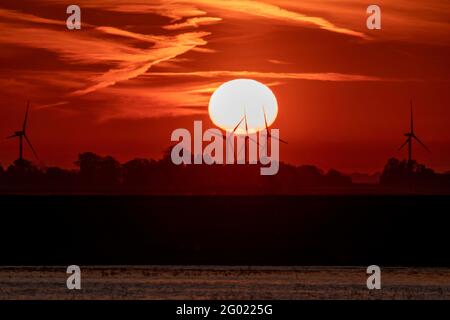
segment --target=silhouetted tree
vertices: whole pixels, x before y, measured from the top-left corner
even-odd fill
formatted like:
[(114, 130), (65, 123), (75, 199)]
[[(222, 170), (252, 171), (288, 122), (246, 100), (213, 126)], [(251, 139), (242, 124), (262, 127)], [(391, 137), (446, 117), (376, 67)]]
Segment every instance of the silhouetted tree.
[(61, 188), (66, 190), (69, 189), (73, 189), (75, 184), (77, 180), (78, 172), (72, 170), (68, 170), (62, 169), (58, 167), (48, 167), (45, 173), (47, 182), (49, 186), (56, 188)]
[(146, 185), (150, 185), (153, 181), (155, 171), (156, 163), (154, 160), (142, 159), (132, 159), (134, 160), (129, 161), (122, 165), (123, 171), (123, 184), (126, 186), (137, 186), (141, 187)]
[(386, 164), (380, 176), (380, 183), (387, 185), (399, 185), (405, 183), (405, 177), (410, 174), (408, 169), (412, 166), (407, 166), (405, 161), (401, 161), (395, 158), (390, 158)]
[[(329, 170), (326, 174), (317, 167), (310, 165), (296, 166), (280, 162), (278, 174), (273, 176), (260, 176), (260, 165), (193, 164), (189, 165), (174, 165), (170, 158), (171, 148), (168, 148), (161, 160), (145, 159), (134, 159), (122, 165), (111, 156), (101, 156), (91, 152), (80, 153), (75, 163), (80, 170), (69, 170), (56, 167), (49, 167), (43, 170), (27, 160), (17, 160), (5, 171), (0, 165), (0, 187), (4, 190), (19, 192), (95, 192), (166, 193), (219, 194), (289, 194), (302, 193), (309, 190), (328, 190), (327, 187), (344, 188), (351, 186), (352, 182), (350, 177), (334, 169)], [(414, 187), (415, 190), (426, 185), (429, 190), (450, 190), (450, 174), (437, 174), (432, 170), (414, 161), (400, 160), (393, 158), (388, 160), (380, 177), (380, 185), (385, 186)]]
[(399, 160), (395, 158), (392, 158), (388, 160), (380, 177), (380, 182), (382, 185), (391, 186), (404, 187), (408, 186), (410, 187), (414, 186), (415, 189), (423, 187), (440, 187), (441, 181), (444, 179), (440, 176), (446, 176), (436, 174), (432, 169), (428, 168), (424, 165), (420, 164), (415, 161)]
[(323, 171), (316, 167), (317, 166), (309, 165), (301, 165), (296, 168), (296, 170), (298, 178), (297, 178), (303, 186), (313, 185), (319, 185), (323, 183)]
[(119, 184), (121, 177), (121, 164), (111, 156), (102, 157), (92, 152), (86, 152), (79, 154), (78, 159), (75, 163), (80, 169), (79, 175), (80, 177), (81, 183), (88, 187), (91, 186), (106, 186), (109, 188)]
[(336, 170), (332, 169), (330, 170), (329, 170), (325, 176), (325, 185), (330, 186), (336, 187), (343, 186), (348, 186), (352, 184), (352, 179), (348, 176), (347, 176)]
[(8, 168), (5, 174), (6, 183), (14, 187), (21, 186), (28, 189), (38, 187), (43, 180), (44, 174), (39, 168), (34, 165), (29, 161), (25, 159), (17, 159)]
[(422, 164), (418, 164), (415, 169), (415, 174), (422, 177), (431, 177), (435, 175), (435, 174), (434, 170), (431, 169), (426, 167), (426, 166)]

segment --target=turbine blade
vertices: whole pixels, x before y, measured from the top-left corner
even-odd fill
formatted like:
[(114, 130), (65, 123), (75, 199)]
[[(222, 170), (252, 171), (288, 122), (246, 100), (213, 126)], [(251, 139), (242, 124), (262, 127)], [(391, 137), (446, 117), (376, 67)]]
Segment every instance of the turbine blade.
[[(257, 147), (259, 148), (260, 145), (258, 141), (254, 139), (249, 136), (244, 137), (247, 138), (256, 144)], [(238, 155), (240, 155), (242, 151), (246, 144), (245, 142), (241, 147), (237, 154)]]
[[(264, 118), (266, 133), (267, 131), (267, 138), (271, 138), (272, 136), (269, 129), (267, 121), (267, 119), (264, 106), (263, 107)], [(288, 144), (287, 142), (283, 140), (278, 137), (274, 136), (274, 138), (278, 139), (279, 141), (283, 143)]]
[(268, 132), (268, 126), (267, 121), (266, 114), (264, 106), (262, 106), (264, 117), (265, 127)]
[(246, 133), (248, 136), (248, 126), (247, 121), (246, 110), (244, 107), (244, 113), (245, 123), (245, 127)]
[(273, 135), (274, 138), (285, 144), (288, 144), (286, 141), (281, 139), (281, 138), (274, 136)]
[(12, 134), (14, 135), (11, 135), (7, 137), (6, 138), (6, 139), (10, 139), (18, 136), (16, 134)]
[(244, 118), (243, 116), (237, 125), (236, 125), (232, 132), (234, 134), (237, 129), (240, 125), (244, 119)]
[(410, 132), (412, 133), (414, 132), (413, 123), (413, 113), (412, 98), (410, 101)]
[(399, 147), (397, 151), (401, 151), (399, 150), (403, 149), (404, 146), (409, 142), (410, 138), (407, 138), (405, 142)]
[[(226, 145), (228, 146), (230, 145), (231, 147), (233, 142), (229, 142), (231, 141), (227, 140), (227, 135), (226, 133), (218, 134), (214, 132), (212, 132), (212, 134), (218, 137), (222, 138), (222, 141), (226, 141)], [(233, 134), (230, 135), (233, 136)]]
[(412, 137), (420, 144), (429, 152), (431, 152), (429, 148), (416, 136), (414, 134)]
[(38, 159), (39, 159), (37, 154), (30, 141), (26, 135), (24, 135), (24, 137), (26, 141), (33, 153), (37, 160)]
[(27, 107), (25, 117), (24, 119), (22, 131), (25, 132), (27, 123), (28, 116), (30, 104), (28, 100)]

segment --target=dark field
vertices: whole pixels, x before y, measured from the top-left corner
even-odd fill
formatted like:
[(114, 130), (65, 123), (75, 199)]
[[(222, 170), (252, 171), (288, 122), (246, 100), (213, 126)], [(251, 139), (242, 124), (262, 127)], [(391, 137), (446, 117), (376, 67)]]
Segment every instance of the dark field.
[(81, 290), (67, 290), (66, 285), (67, 276), (65, 267), (0, 267), (0, 299), (100, 299), (144, 299), (148, 300), (165, 299), (187, 300), (192, 299), (235, 300), (299, 299), (450, 299), (450, 269), (436, 268), (382, 268), (381, 290), (367, 290), (365, 267), (253, 267), (237, 266), (233, 267), (217, 266), (109, 266), (81, 267)]
[(1, 265), (219, 265), (269, 265), (273, 266), (316, 265), (344, 266), (355, 265), (450, 267), (450, 235), (449, 230), (450, 196), (200, 196), (34, 196), (1, 196), (0, 235)]

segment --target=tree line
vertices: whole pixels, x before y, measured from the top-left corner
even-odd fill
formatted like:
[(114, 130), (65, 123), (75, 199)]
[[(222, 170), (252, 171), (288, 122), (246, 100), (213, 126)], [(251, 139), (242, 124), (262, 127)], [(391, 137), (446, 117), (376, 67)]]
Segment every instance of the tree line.
[(318, 168), (310, 165), (296, 166), (280, 163), (280, 170), (276, 176), (260, 176), (259, 165), (209, 165), (205, 164), (195, 165), (174, 165), (170, 158), (169, 149), (160, 160), (138, 158), (122, 163), (110, 156), (103, 156), (90, 152), (79, 153), (78, 158), (74, 163), (77, 169), (66, 169), (52, 166), (41, 168), (26, 160), (17, 160), (5, 169), (0, 166), (0, 187), (2, 191), (33, 192), (48, 192), (107, 193), (111, 192), (164, 194), (165, 193), (222, 193), (226, 194), (293, 193), (302, 188), (311, 187), (339, 187), (352, 185), (351, 178), (334, 169), (324, 172)]
[[(0, 165), (0, 191), (8, 193), (105, 193), (146, 194), (294, 194), (317, 190), (347, 190), (351, 192), (359, 187), (352, 183), (351, 177), (333, 169), (324, 171), (312, 165), (301, 165), (297, 166), (281, 162), (278, 174), (273, 176), (261, 176), (259, 165), (173, 165), (169, 149), (160, 160), (138, 158), (122, 163), (110, 156), (103, 156), (90, 152), (80, 153), (75, 163), (76, 169), (68, 169), (52, 166), (41, 168), (26, 160), (17, 160), (5, 169)], [(379, 187), (408, 188), (435, 190), (450, 190), (450, 174), (436, 174), (433, 170), (414, 161), (410, 163), (393, 158), (388, 160), (380, 177)]]

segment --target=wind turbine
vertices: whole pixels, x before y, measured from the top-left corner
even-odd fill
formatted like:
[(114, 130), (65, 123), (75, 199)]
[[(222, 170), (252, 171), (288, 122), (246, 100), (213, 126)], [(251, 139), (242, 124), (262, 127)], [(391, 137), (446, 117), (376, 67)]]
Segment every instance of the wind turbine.
[[(246, 110), (244, 107), (244, 115), (236, 125), (231, 132), (231, 136), (233, 136), (242, 123), (243, 121), (245, 124), (245, 128), (246, 134), (245, 139), (245, 143), (243, 147), (238, 151), (237, 155), (240, 155), (244, 147), (246, 148), (247, 144), (248, 144), (248, 140), (252, 140), (254, 142), (258, 145), (260, 144), (249, 136), (248, 133), (248, 126), (247, 119)], [(226, 133), (222, 133), (221, 135), (215, 134), (216, 135), (222, 137), (227, 143), (228, 145), (228, 139), (225, 138), (227, 137)]]
[[(247, 140), (251, 140), (255, 142), (259, 147), (259, 142), (249, 137), (248, 132), (248, 127), (246, 110), (244, 107), (244, 115), (239, 122), (235, 127), (232, 132), (234, 134), (237, 129), (241, 124), (244, 120), (245, 126), (246, 135), (245, 138), (245, 143), (244, 145), (246, 149), (249, 141)], [(273, 137), (281, 142), (285, 144), (289, 144), (286, 141), (278, 137), (272, 135), (270, 132), (267, 120), (267, 118), (264, 106), (262, 106), (263, 113), (264, 117), (265, 128), (267, 135), (266, 137), (267, 139), (265, 147), (268, 148), (269, 140), (270, 142), (271, 137)], [(242, 152), (243, 146), (240, 151), (239, 149), (238, 155)]]
[[(250, 139), (250, 137), (248, 135), (248, 127), (247, 118), (246, 109), (244, 106), (244, 115), (236, 126), (233, 130), (233, 134), (241, 124), (244, 120), (245, 128), (245, 130), (246, 134), (244, 138), (244, 144), (238, 152), (237, 155), (238, 156), (240, 155), (243, 149), (245, 149), (245, 161), (247, 164), (247, 154), (246, 152), (248, 143), (248, 139)], [(252, 141), (254, 141), (253, 138)]]
[(19, 139), (19, 159), (21, 163), (23, 159), (23, 140), (24, 138), (26, 142), (32, 151), (37, 160), (38, 156), (26, 134), (26, 130), (27, 124), (30, 105), (29, 101), (28, 100), (27, 107), (25, 117), (23, 123), (22, 129), (21, 131), (17, 131), (13, 134), (12, 135), (7, 137), (7, 139), (10, 139), (18, 137)]
[(406, 145), (408, 145), (408, 164), (410, 164), (412, 160), (412, 142), (414, 139), (423, 147), (429, 152), (430, 152), (429, 148), (415, 135), (414, 131), (413, 114), (412, 100), (411, 98), (410, 105), (411, 105), (410, 112), (410, 132), (404, 134), (407, 138), (405, 142), (402, 144), (398, 150), (399, 151)]
[[(264, 116), (265, 128), (267, 135), (267, 141), (266, 148), (268, 144), (268, 142), (272, 136), (269, 129), (269, 126), (268, 126), (266, 114), (264, 106), (262, 106), (263, 114)], [(279, 141), (283, 143), (288, 144), (287, 142), (278, 137), (274, 136), (274, 138), (278, 139)]]
[[(245, 162), (248, 163), (247, 158), (250, 155), (247, 155), (247, 147), (249, 150), (249, 140), (250, 138), (248, 132), (248, 126), (247, 117), (246, 108), (244, 108), (244, 113), (245, 131), (246, 133), (244, 142)], [(241, 153), (242, 149), (241, 147), (241, 149), (238, 154), (238, 155)], [(252, 141), (254, 141), (253, 138)]]

